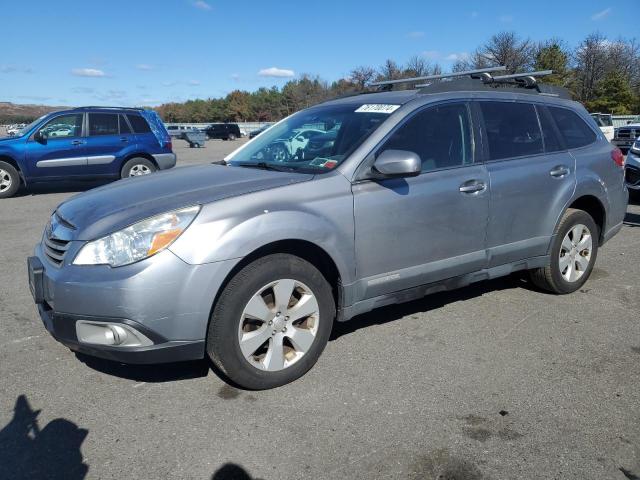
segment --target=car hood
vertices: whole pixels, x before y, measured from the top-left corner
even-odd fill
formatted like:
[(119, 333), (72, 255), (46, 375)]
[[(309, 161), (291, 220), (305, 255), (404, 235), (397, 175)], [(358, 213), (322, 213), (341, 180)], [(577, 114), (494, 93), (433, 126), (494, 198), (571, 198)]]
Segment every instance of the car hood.
[(286, 172), (279, 172), (240, 167), (213, 165), (206, 165), (173, 169), (146, 176), (125, 179), (74, 196), (60, 205), (55, 212), (63, 222), (75, 227), (72, 236), (76, 240), (92, 240), (114, 232), (146, 218), (168, 211), (199, 204), (205, 204), (226, 198), (300, 182), (311, 180), (314, 175)]

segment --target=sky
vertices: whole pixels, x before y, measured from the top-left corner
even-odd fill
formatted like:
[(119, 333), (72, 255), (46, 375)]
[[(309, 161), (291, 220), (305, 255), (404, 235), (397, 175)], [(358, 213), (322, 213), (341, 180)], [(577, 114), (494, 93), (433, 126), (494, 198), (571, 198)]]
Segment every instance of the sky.
[(253, 91), (260, 87), (282, 86), (286, 81), (306, 73), (331, 81), (346, 77), (352, 68), (360, 65), (379, 66), (389, 57), (402, 64), (414, 55), (419, 55), (448, 69), (456, 59), (467, 55), (493, 34), (505, 30), (536, 41), (558, 36), (574, 47), (588, 34), (597, 31), (613, 40), (619, 37), (633, 38), (637, 29), (638, 0), (477, 1), (379, 0), (262, 1), (180, 0), (39, 1), (4, 0), (0, 13), (3, 43), (0, 55), (0, 101), (54, 105), (156, 105), (167, 102), (223, 96), (236, 89)]

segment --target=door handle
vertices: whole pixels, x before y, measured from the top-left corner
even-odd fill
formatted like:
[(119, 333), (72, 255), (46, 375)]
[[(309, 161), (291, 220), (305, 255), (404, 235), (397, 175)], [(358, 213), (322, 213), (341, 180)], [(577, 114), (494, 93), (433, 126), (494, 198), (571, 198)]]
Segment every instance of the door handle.
[(563, 165), (558, 165), (551, 169), (549, 173), (552, 177), (559, 178), (561, 178), (569, 174), (570, 171), (569, 168)]
[(84, 144), (84, 141), (80, 140), (74, 140), (73, 142), (72, 140), (72, 145), (80, 145)]
[(464, 183), (458, 188), (461, 193), (471, 194), (483, 192), (486, 188), (486, 184), (484, 182), (477, 180), (471, 180)]

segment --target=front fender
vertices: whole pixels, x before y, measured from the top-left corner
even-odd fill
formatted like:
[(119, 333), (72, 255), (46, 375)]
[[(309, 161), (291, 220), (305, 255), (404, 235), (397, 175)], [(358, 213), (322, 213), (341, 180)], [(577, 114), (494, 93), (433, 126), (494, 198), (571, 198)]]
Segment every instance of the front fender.
[[(300, 240), (312, 243), (325, 251), (333, 260), (344, 282), (351, 282), (355, 276), (353, 218), (353, 203), (348, 182), (341, 175), (323, 182), (326, 188), (318, 189), (303, 185), (292, 185), (250, 195), (232, 198), (206, 205), (196, 221), (169, 249), (188, 264), (201, 264), (243, 258), (260, 248), (274, 242), (288, 240)], [(297, 201), (287, 201), (290, 197)]]

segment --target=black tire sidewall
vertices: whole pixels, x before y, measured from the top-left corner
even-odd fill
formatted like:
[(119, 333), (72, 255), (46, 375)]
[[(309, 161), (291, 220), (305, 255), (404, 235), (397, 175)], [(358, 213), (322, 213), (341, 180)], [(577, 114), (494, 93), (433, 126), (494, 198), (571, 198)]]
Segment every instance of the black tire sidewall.
[(130, 170), (136, 165), (145, 165), (150, 169), (152, 173), (158, 170), (155, 164), (149, 160), (145, 158), (141, 157), (136, 157), (126, 161), (121, 170), (121, 178), (128, 178), (130, 175)]
[[(552, 280), (560, 293), (571, 293), (581, 288), (588, 279), (594, 267), (597, 257), (600, 232), (598, 226), (589, 214), (581, 210), (577, 210), (572, 212), (564, 219), (558, 230), (552, 246), (550, 263)], [(562, 242), (569, 231), (578, 224), (582, 224), (586, 226), (591, 233), (592, 239), (592, 253), (589, 265), (586, 271), (577, 282), (569, 282), (565, 280), (561, 273), (558, 260)]]
[[(207, 336), (207, 353), (213, 362), (232, 382), (241, 387), (255, 390), (277, 387), (291, 382), (305, 374), (316, 362), (325, 347), (331, 332), (335, 313), (335, 304), (330, 286), (324, 277), (313, 265), (298, 257), (286, 254), (274, 254), (259, 259), (240, 270), (226, 286), (213, 310)], [(276, 280), (286, 278), (298, 280), (309, 287), (318, 301), (320, 313), (320, 321), (315, 341), (310, 350), (294, 364), (281, 371), (271, 372), (260, 370), (250, 364), (243, 356), (237, 339), (239, 323), (244, 307), (255, 293), (265, 285)]]
[(14, 166), (9, 163), (0, 160), (0, 169), (5, 170), (11, 177), (12, 182), (10, 188), (5, 191), (0, 193), (0, 198), (8, 198), (13, 196), (19, 190), (21, 182), (20, 175), (18, 171)]

